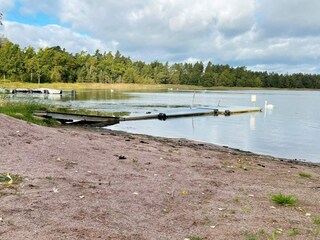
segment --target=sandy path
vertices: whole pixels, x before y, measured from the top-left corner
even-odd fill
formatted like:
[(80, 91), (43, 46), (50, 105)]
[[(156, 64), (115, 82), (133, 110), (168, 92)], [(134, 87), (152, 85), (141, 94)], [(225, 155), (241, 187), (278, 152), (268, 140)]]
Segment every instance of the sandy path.
[[(41, 127), (8, 117), (0, 114), (0, 173), (9, 172), (13, 175), (17, 174), (24, 177), (23, 182), (18, 185), (14, 184), (8, 188), (0, 185), (0, 239), (169, 239), (184, 239), (198, 236), (204, 239), (245, 239), (254, 234), (260, 239), (267, 239), (278, 229), (277, 239), (320, 239), (320, 225), (314, 223), (314, 217), (320, 217), (320, 168), (312, 165), (292, 163), (269, 157), (250, 154), (212, 145), (182, 140), (165, 139), (107, 131), (99, 132), (77, 129)], [(292, 207), (280, 207), (271, 201), (271, 194), (280, 192), (295, 195), (299, 200), (297, 205)], [(302, 172), (310, 173), (312, 177), (307, 179), (298, 175)], [(297, 229), (298, 233), (292, 238), (293, 229)]]

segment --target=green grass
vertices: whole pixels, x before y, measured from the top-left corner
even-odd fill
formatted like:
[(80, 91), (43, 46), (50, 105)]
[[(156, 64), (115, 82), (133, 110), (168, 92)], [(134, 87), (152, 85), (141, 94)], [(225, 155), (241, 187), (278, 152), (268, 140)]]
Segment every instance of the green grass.
[(233, 199), (233, 201), (239, 203), (240, 201), (240, 197), (239, 196), (235, 196)]
[(310, 178), (313, 176), (310, 174), (305, 172), (301, 172), (300, 171), (299, 176), (306, 178)]
[(297, 202), (297, 198), (293, 197), (295, 196), (289, 195), (285, 195), (281, 193), (273, 195), (272, 194), (271, 200), (279, 205), (286, 206), (291, 206), (296, 204)]
[(256, 234), (248, 232), (245, 232), (244, 237), (245, 240), (259, 240), (258, 236)]
[(300, 235), (300, 233), (298, 229), (294, 228), (289, 234), (289, 236), (294, 237)]
[(33, 112), (36, 111), (46, 111), (48, 108), (48, 106), (32, 102), (15, 102), (7, 101), (6, 96), (7, 95), (0, 95), (0, 113), (16, 118), (23, 120), (40, 125), (51, 126), (55, 125), (57, 123), (55, 120), (49, 119), (40, 119), (33, 116)]
[(188, 237), (188, 239), (193, 240), (202, 240), (204, 239), (198, 236), (190, 236), (192, 237)]
[(315, 217), (314, 220), (314, 224), (316, 224), (320, 225), (320, 217)]

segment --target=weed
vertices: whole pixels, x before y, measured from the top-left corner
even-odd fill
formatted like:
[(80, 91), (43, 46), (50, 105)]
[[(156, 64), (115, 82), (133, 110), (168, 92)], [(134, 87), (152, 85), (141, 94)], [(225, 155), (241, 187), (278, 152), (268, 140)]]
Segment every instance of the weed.
[(238, 164), (237, 167), (246, 171), (248, 170), (247, 166), (244, 164)]
[(240, 203), (240, 197), (239, 196), (235, 196), (233, 199), (233, 201), (238, 203), (239, 201)]
[(259, 232), (260, 235), (265, 235), (266, 233), (265, 229), (260, 229)]
[(246, 213), (250, 213), (252, 210), (253, 209), (249, 206), (244, 206), (242, 209), (243, 212)]
[(17, 175), (6, 173), (2, 173), (4, 174), (0, 174), (0, 184), (5, 187), (10, 187), (12, 185), (17, 185), (23, 182), (23, 177), (19, 175)]
[(271, 198), (273, 202), (274, 202), (280, 205), (285, 206), (291, 206), (296, 204), (297, 203), (297, 199), (294, 196), (290, 195), (285, 195), (281, 193), (275, 195), (274, 196), (273, 194)]
[(190, 240), (203, 240), (203, 238), (198, 236), (191, 236), (187, 238)]
[(52, 126), (56, 124), (57, 123), (55, 120), (51, 119), (40, 119), (33, 116), (33, 112), (38, 111), (46, 111), (48, 107), (42, 104), (40, 104), (32, 102), (17, 102), (7, 101), (7, 99), (1, 99), (0, 102), (0, 113), (2, 113), (12, 117), (20, 119), (37, 124), (41, 125)]
[(306, 178), (310, 178), (313, 176), (310, 174), (305, 172), (301, 172), (300, 171), (299, 176)]
[(245, 240), (259, 240), (258, 236), (256, 234), (248, 232), (245, 232), (244, 237)]
[(223, 166), (228, 168), (232, 167), (232, 163), (231, 163), (227, 161), (223, 161), (222, 164)]
[(320, 217), (315, 217), (314, 220), (314, 224), (316, 224), (320, 225)]
[(210, 223), (211, 225), (211, 221), (208, 215), (205, 215), (203, 219), (205, 222), (205, 223), (209, 225)]
[(315, 227), (317, 228), (312, 228), (311, 231), (315, 236), (320, 236), (320, 227)]
[(300, 233), (298, 229), (294, 228), (289, 234), (289, 236), (293, 237), (296, 236), (300, 235)]

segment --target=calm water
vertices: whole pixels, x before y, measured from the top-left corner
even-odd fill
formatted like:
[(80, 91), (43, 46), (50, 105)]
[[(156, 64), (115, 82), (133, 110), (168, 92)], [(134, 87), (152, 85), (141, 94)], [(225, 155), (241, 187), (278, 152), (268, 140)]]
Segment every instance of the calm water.
[(320, 91), (196, 91), (195, 96), (193, 91), (176, 91), (178, 90), (159, 92), (115, 92), (96, 90), (77, 92), (75, 99), (68, 95), (55, 99), (38, 99), (50, 103), (76, 109), (88, 109), (96, 111), (113, 112), (127, 112), (133, 115), (150, 111), (159, 111), (163, 109), (195, 106), (216, 106), (216, 104), (234, 106), (254, 106), (251, 102), (251, 95), (257, 95), (256, 106), (264, 108), (264, 100), (274, 105), (273, 109), (257, 113), (234, 115), (229, 117), (221, 116), (207, 116), (169, 119), (165, 121), (151, 120), (124, 122), (107, 128), (111, 129), (174, 138), (184, 138), (233, 147), (258, 153), (293, 159), (301, 159), (314, 162), (320, 162), (320, 107), (316, 104), (320, 103)]

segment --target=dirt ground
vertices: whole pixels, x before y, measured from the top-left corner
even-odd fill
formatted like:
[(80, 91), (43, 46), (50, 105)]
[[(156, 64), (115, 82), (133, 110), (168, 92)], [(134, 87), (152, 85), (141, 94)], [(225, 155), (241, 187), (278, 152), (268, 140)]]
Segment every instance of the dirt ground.
[[(263, 156), (208, 144), (178, 139), (167, 139), (110, 131), (100, 131), (75, 128), (51, 128), (39, 126), (5, 116), (0, 114), (0, 174), (9, 172), (15, 181), (10, 185), (0, 185), (0, 239), (141, 239), (149, 240), (158, 239), (196, 240), (207, 239), (320, 239), (320, 166)], [(299, 200), (295, 206), (281, 206), (271, 201), (272, 195), (280, 193), (293, 195)]]

